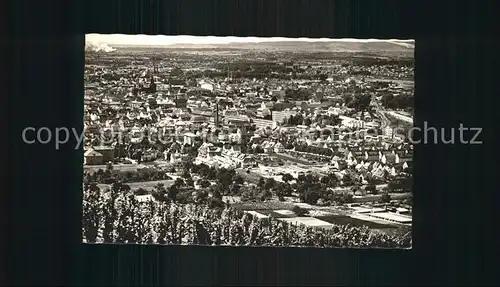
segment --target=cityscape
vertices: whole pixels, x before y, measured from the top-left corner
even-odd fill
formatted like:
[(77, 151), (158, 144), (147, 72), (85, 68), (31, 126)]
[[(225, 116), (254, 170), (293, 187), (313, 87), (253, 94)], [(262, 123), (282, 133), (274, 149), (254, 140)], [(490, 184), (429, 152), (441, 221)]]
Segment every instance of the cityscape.
[(390, 40), (167, 36), (87, 34), (85, 47), (84, 154), (82, 240), (86, 243), (291, 247), (400, 248), (407, 249), (412, 247), (412, 176), (413, 146), (408, 132), (413, 126), (414, 70), (414, 40)]

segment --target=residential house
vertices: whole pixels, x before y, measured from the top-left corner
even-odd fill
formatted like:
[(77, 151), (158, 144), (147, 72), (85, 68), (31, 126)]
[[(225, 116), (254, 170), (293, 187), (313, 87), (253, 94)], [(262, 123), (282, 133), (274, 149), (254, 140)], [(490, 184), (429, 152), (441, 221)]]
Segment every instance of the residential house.
[(274, 145), (276, 145), (272, 142), (270, 141), (266, 141), (262, 144), (262, 148), (263, 148), (265, 153), (273, 153), (274, 151)]
[(236, 133), (231, 133), (229, 136), (229, 141), (233, 143), (241, 143), (242, 139), (242, 136), (241, 131), (239, 128)]
[(197, 135), (191, 132), (186, 132), (188, 133), (184, 133), (184, 144), (186, 144), (192, 146), (193, 146), (195, 142), (198, 137)]
[(413, 159), (413, 151), (408, 149), (400, 149), (402, 150), (397, 150), (394, 152), (398, 155), (399, 161), (399, 162), (403, 163), (402, 162), (412, 161)]
[(276, 153), (280, 153), (284, 152), (285, 149), (282, 143), (278, 142), (274, 145), (274, 152)]
[(366, 162), (372, 162), (380, 160), (381, 155), (378, 151), (374, 150), (367, 150), (369, 151), (365, 151), (365, 155), (364, 160)]
[(222, 149), (218, 147), (211, 143), (203, 143), (198, 149), (198, 157), (205, 158), (210, 158), (219, 155), (221, 155)]
[(100, 165), (104, 164), (103, 155), (100, 153), (92, 149), (88, 149), (84, 154), (84, 164), (87, 165)]
[(170, 145), (169, 150), (171, 153), (175, 153), (180, 152), (182, 148), (181, 144), (178, 143), (178, 142), (174, 142)]
[(253, 155), (245, 155), (245, 156), (242, 161), (242, 166), (245, 168), (253, 167), (258, 163)]
[(97, 146), (93, 147), (93, 150), (97, 152), (103, 156), (102, 160), (106, 163), (114, 160), (115, 156), (115, 151), (114, 147), (108, 146)]

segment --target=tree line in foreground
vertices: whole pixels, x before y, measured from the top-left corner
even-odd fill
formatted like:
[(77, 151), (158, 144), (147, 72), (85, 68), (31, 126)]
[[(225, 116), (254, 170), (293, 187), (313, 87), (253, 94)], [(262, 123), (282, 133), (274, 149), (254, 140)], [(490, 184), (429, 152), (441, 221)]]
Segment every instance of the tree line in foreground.
[(92, 191), (88, 190), (84, 193), (83, 210), (83, 237), (85, 242), (90, 243), (98, 242), (113, 243), (225, 245), (270, 246), (303, 246), (326, 247), (371, 247), (404, 248), (411, 246), (411, 231), (404, 234), (388, 234), (375, 231), (365, 227), (354, 227), (347, 225), (334, 225), (330, 230), (310, 228), (302, 225), (293, 225), (272, 218), (261, 219), (227, 206), (216, 208), (211, 208), (207, 205), (181, 204), (153, 201), (139, 202), (132, 193), (105, 193), (96, 190)]

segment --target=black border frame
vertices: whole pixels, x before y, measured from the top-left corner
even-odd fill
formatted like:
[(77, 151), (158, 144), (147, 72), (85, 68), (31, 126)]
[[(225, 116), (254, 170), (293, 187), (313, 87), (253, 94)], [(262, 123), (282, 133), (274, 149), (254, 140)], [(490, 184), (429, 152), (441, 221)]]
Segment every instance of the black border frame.
[[(8, 40), (7, 44), (9, 104), (6, 114), (13, 117), (9, 126), (7, 152), (10, 187), (5, 195), (10, 202), (2, 234), (7, 234), (5, 271), (7, 282), (18, 285), (300, 285), (391, 285), (442, 284), (450, 285), (489, 284), (495, 277), (495, 264), (484, 264), (483, 257), (495, 255), (490, 249), (496, 240), (485, 237), (489, 227), (483, 221), (492, 209), (495, 173), (484, 164), (492, 155), (483, 151), (492, 135), (487, 130), (493, 111), (487, 97), (499, 89), (492, 84), (496, 81), (485, 69), (495, 64), (486, 54), (477, 52), (482, 48), (497, 49), (491, 21), (498, 2), (478, 1), (433, 1), (431, 6), (407, 1), (276, 0), (184, 1), (104, 1), (100, 0), (46, 1), (18, 0), (8, 4)], [(81, 196), (75, 186), (81, 186), (82, 151), (73, 151), (71, 140), (64, 149), (57, 151), (51, 146), (23, 145), (20, 134), (25, 126), (69, 127), (82, 128), (83, 64), (84, 33), (168, 34), (258, 36), (380, 38), (416, 39), (416, 121), (418, 126), (425, 119), (438, 126), (451, 127), (461, 122), (484, 128), (483, 146), (416, 146), (414, 167), (415, 197), (413, 250), (358, 250), (336, 249), (185, 247), (82, 245), (80, 236)], [(488, 6), (481, 11), (479, 5)]]

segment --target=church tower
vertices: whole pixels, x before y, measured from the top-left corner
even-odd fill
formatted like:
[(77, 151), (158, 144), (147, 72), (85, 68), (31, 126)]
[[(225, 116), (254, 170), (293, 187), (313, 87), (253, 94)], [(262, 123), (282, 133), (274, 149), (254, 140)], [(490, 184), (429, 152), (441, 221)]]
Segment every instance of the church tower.
[(152, 74), (150, 80), (149, 92), (152, 93), (156, 93), (156, 83), (154, 81), (154, 77)]
[(156, 63), (153, 60), (153, 68), (150, 79), (149, 92), (152, 93), (156, 93), (157, 89), (156, 82), (155, 84), (155, 79), (154, 79), (157, 74), (158, 70)]

